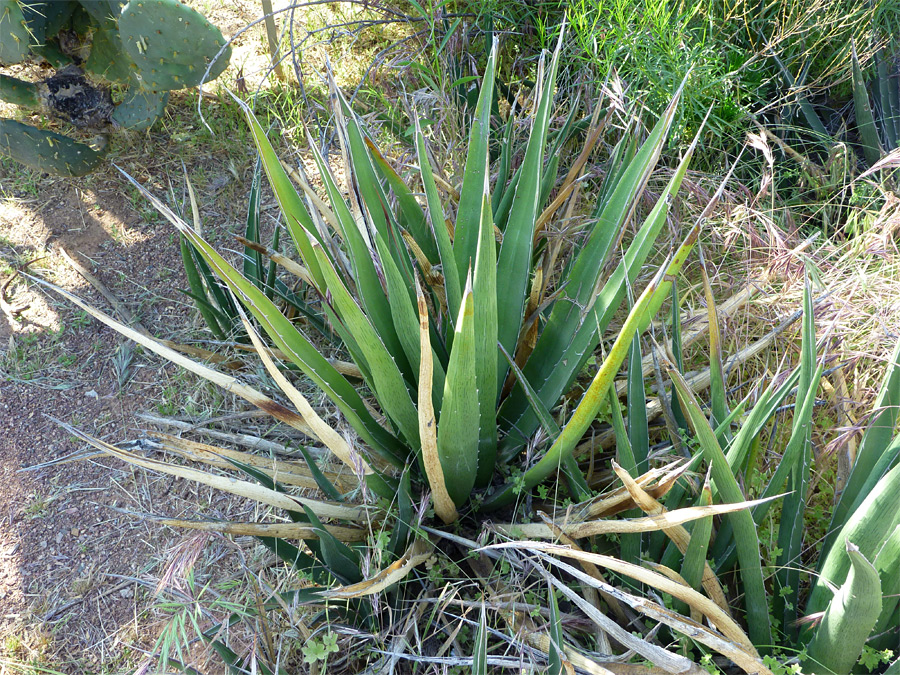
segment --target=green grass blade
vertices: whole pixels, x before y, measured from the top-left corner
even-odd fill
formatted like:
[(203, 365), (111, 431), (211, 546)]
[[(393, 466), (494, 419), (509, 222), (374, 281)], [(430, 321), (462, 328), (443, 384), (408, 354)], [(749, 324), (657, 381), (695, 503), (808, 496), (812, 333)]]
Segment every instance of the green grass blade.
[(857, 452), (857, 456), (846, 485), (835, 508), (829, 528), (829, 534), (823, 544), (821, 554), (823, 558), (830, 549), (841, 529), (869, 492), (865, 487), (872, 477), (874, 468), (891, 443), (900, 413), (900, 342), (899, 340), (888, 363), (883, 381), (873, 407), (874, 412)]
[(497, 428), (496, 421), (498, 386), (497, 380), (498, 366), (498, 315), (497, 272), (494, 230), (487, 182), (485, 182), (482, 202), (481, 221), (473, 284), (475, 357), (476, 379), (480, 421), (478, 471), (476, 483), (480, 487), (487, 486), (493, 477), (497, 454)]
[(467, 280), (459, 315), (457, 319), (454, 339), (447, 371), (442, 408), (438, 425), (437, 445), (448, 493), (457, 505), (462, 505), (467, 501), (475, 482), (478, 467), (479, 445), (479, 405), (477, 393), (475, 357), (474, 301), (470, 274)]
[(866, 161), (871, 165), (875, 164), (885, 154), (879, 138), (875, 120), (869, 98), (868, 90), (855, 49), (855, 45), (852, 45), (852, 80), (854, 107), (860, 140)]
[[(484, 186), (487, 179), (491, 111), (498, 44), (495, 40), (488, 58), (478, 100), (473, 118), (456, 221), (453, 247), (457, 270), (462, 272), (473, 267), (477, 252)], [(432, 223), (437, 229), (438, 223)]]
[(487, 675), (488, 671), (487, 666), (487, 634), (486, 611), (483, 601), (482, 603), (479, 618), (478, 626), (473, 649), (473, 662), (472, 675)]
[(377, 331), (341, 281), (321, 247), (316, 246), (314, 250), (318, 256), (325, 286), (331, 296), (331, 302), (345, 328), (354, 338), (370, 370), (372, 390), (387, 415), (405, 437), (410, 447), (418, 447), (419, 441), (417, 412), (406, 383), (394, 356), (389, 352)]
[[(497, 269), (497, 296), (504, 301), (498, 305), (498, 342), (510, 353), (514, 353), (521, 328), (532, 268), (534, 229), (540, 210), (539, 197), (544, 148), (546, 142), (554, 93), (559, 54), (558, 47), (553, 55), (547, 76), (542, 89), (521, 169), (521, 173), (516, 190), (496, 265)], [(502, 386), (507, 372), (506, 367), (498, 369), (498, 388)]]
[(451, 318), (455, 319), (459, 311), (462, 285), (447, 227), (444, 213), (433, 175), (433, 171), (426, 151), (424, 137), (416, 119), (416, 150), (433, 233), (435, 239), (444, 276), (448, 307), (448, 311)]
[[(749, 511), (744, 510), (730, 514), (726, 517), (732, 522), (736, 537), (737, 551), (741, 569), (749, 635), (752, 642), (758, 647), (765, 647), (772, 644), (767, 602), (756, 526)], [(710, 469), (713, 481), (723, 501), (730, 504), (746, 500), (729, 466), (716, 437), (697, 400), (684, 379), (673, 367), (668, 372)]]
[(881, 611), (882, 601), (882, 589), (878, 573), (872, 563), (848, 540), (845, 545), (850, 568), (846, 581), (829, 604), (812, 640), (808, 646), (808, 656), (816, 668), (814, 672), (832, 675), (848, 675), (856, 664)]
[(563, 675), (565, 657), (562, 649), (564, 642), (559, 608), (555, 590), (552, 584), (548, 586), (549, 622), (549, 633), (550, 641), (548, 657), (549, 657), (549, 675)]

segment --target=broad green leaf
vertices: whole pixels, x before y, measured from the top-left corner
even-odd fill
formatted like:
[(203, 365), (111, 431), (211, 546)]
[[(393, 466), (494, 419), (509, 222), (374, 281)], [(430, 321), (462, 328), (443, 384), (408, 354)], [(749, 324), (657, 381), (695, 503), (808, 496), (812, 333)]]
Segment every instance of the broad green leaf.
[(848, 675), (856, 664), (881, 611), (882, 601), (882, 590), (879, 576), (873, 565), (848, 539), (841, 543), (850, 566), (847, 578), (829, 604), (807, 649), (814, 672), (832, 675)]
[(483, 487), (489, 484), (494, 474), (497, 452), (497, 430), (496, 419), (498, 388), (497, 380), (498, 364), (498, 309), (497, 276), (494, 230), (487, 183), (485, 182), (483, 195), (480, 230), (473, 283), (475, 359), (476, 380), (480, 422), (477, 485)]
[[(560, 280), (566, 284), (562, 296), (555, 304), (531, 356), (522, 370), (547, 407), (552, 407), (571, 385), (587, 358), (593, 351), (625, 295), (626, 276), (630, 284), (635, 280), (665, 222), (670, 200), (674, 197), (686, 172), (694, 145), (688, 151), (618, 266), (599, 294), (595, 294), (601, 271), (661, 151), (674, 116), (677, 96), (615, 188), (569, 274)], [(522, 393), (514, 391), (501, 406), (500, 417), (502, 427), (510, 433), (508, 442), (523, 445), (535, 430), (538, 423)]]
[(828, 553), (819, 565), (819, 575), (815, 579), (806, 608), (807, 614), (823, 611), (831, 599), (831, 588), (840, 586), (845, 583), (851, 563), (846, 544), (851, 541), (866, 559), (874, 558), (900, 522), (900, 511), (897, 507), (900, 502), (900, 463), (881, 478), (841, 529)]
[(367, 444), (389, 461), (402, 466), (405, 450), (398, 440), (376, 421), (366, 407), (357, 391), (259, 289), (246, 279), (222, 257), (186, 223), (179, 218), (162, 202), (127, 174), (121, 173), (184, 235), (260, 323), (278, 348), (334, 402)]
[(846, 485), (834, 510), (829, 528), (829, 533), (822, 547), (822, 559), (827, 554), (847, 520), (869, 493), (874, 480), (880, 479), (881, 475), (873, 475), (875, 466), (891, 444), (900, 411), (900, 342), (899, 340), (888, 363), (882, 384), (873, 406), (874, 413), (865, 432), (857, 452), (857, 456)]
[[(746, 607), (749, 636), (755, 646), (764, 647), (772, 644), (766, 593), (761, 565), (759, 544), (756, 526), (749, 511), (743, 510), (727, 515), (734, 529)], [(710, 469), (713, 481), (723, 501), (727, 503), (738, 503), (746, 500), (729, 466), (726, 458), (697, 400), (684, 379), (673, 367), (668, 372)]]
[(447, 227), (445, 217), (433, 176), (432, 168), (425, 147), (425, 142), (417, 118), (416, 123), (416, 150), (433, 233), (438, 250), (445, 282), (444, 286), (446, 291), (449, 316), (455, 318), (459, 310), (461, 295), (461, 281)]
[(338, 277), (322, 248), (317, 246), (313, 249), (318, 256), (325, 286), (331, 296), (331, 303), (348, 332), (354, 337), (370, 369), (373, 392), (390, 420), (394, 423), (412, 448), (419, 445), (417, 412), (409, 391), (393, 354), (389, 352), (377, 331)]
[[(497, 297), (504, 300), (498, 304), (497, 326), (499, 343), (511, 354), (515, 352), (522, 323), (532, 265), (534, 230), (540, 207), (539, 200), (544, 148), (546, 143), (552, 105), (561, 43), (553, 54), (546, 80), (542, 84), (541, 93), (522, 165), (521, 172), (497, 260)], [(497, 370), (499, 390), (505, 380), (507, 369), (503, 367)]]
[[(470, 269), (474, 264), (477, 252), (484, 187), (487, 175), (491, 111), (498, 44), (495, 38), (486, 66), (480, 93), (473, 118), (457, 214), (453, 247), (457, 270), (461, 271)], [(438, 224), (433, 222), (433, 228), (437, 228)]]
[(312, 241), (322, 241), (306, 208), (279, 160), (263, 129), (248, 106), (237, 98), (233, 97), (244, 113), (268, 178), (280, 207), (292, 239), (302, 260), (318, 285), (323, 282), (316, 258), (312, 251)]
[(437, 445), (448, 492), (455, 503), (460, 506), (467, 501), (475, 482), (478, 466), (479, 444), (479, 403), (476, 389), (474, 315), (474, 301), (470, 274), (467, 281), (455, 330), (455, 334), (446, 376), (442, 407), (438, 424)]

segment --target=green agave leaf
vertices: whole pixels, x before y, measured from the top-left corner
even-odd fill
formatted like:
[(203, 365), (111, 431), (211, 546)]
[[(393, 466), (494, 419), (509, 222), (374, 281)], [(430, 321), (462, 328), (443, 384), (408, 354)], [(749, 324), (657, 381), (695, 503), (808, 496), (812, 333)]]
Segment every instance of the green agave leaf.
[[(746, 607), (749, 636), (755, 646), (764, 647), (772, 644), (766, 595), (760, 556), (757, 528), (749, 511), (744, 510), (729, 514), (725, 517), (730, 520), (734, 529)], [(746, 500), (729, 466), (726, 458), (697, 400), (684, 379), (674, 368), (669, 368), (669, 374), (710, 469), (715, 486), (725, 503), (735, 503)]]
[(473, 652), (473, 660), (472, 675), (487, 675), (488, 671), (487, 666), (487, 633), (486, 612), (484, 603), (482, 602)]
[(447, 490), (452, 500), (459, 506), (467, 501), (475, 482), (478, 469), (479, 443), (479, 404), (476, 389), (474, 314), (474, 301), (470, 274), (465, 287), (446, 376), (442, 407), (438, 423), (437, 444)]
[(348, 546), (333, 536), (324, 526), (316, 514), (308, 507), (304, 505), (307, 518), (319, 537), (318, 543), (320, 547), (322, 560), (331, 574), (344, 585), (359, 583), (364, 579), (361, 571), (359, 554)]
[[(672, 269), (665, 264), (644, 291), (625, 321), (621, 330), (609, 352), (565, 427), (541, 460), (524, 474), (524, 489), (531, 489), (560, 467), (567, 456), (571, 456), (577, 443), (596, 417), (607, 391), (626, 356), (640, 319), (658, 288), (663, 275)], [(509, 484), (490, 495), (484, 504), (484, 509), (496, 509), (509, 503), (515, 498), (516, 488)]]
[(851, 557), (847, 551), (847, 542), (851, 542), (857, 547), (860, 554), (867, 559), (873, 559), (900, 523), (900, 511), (897, 507), (900, 502), (900, 463), (882, 477), (841, 529), (831, 548), (820, 564), (806, 607), (807, 614), (823, 611), (831, 599), (832, 593), (831, 588), (845, 584), (851, 564)]
[(873, 564), (879, 575), (884, 595), (882, 599), (882, 610), (878, 620), (872, 632), (873, 635), (878, 635), (892, 628), (896, 629), (899, 624), (897, 622), (891, 623), (900, 602), (900, 593), (892, 592), (895, 590), (900, 591), (900, 524), (898, 524), (885, 542), (876, 556)]
[(370, 140), (366, 138), (366, 144), (374, 161), (375, 167), (390, 187), (396, 197), (402, 219), (401, 225), (409, 231), (430, 262), (436, 265), (440, 260), (434, 236), (427, 224), (425, 213), (414, 195), (405, 182), (396, 172)]
[(875, 164), (885, 154), (879, 138), (875, 120), (869, 100), (868, 88), (864, 79), (854, 45), (852, 45), (852, 79), (854, 106), (859, 134), (864, 155), (867, 162), (871, 165)]
[[(260, 230), (259, 226), (260, 212), (262, 163), (259, 155), (255, 163), (254, 172), (249, 195), (245, 231), (244, 237), (248, 240), (254, 242), (260, 242)], [(265, 288), (266, 272), (264, 267), (262, 254), (258, 251), (245, 247), (244, 252), (243, 272), (244, 276), (254, 282), (261, 290)]]
[[(162, 202), (122, 170), (123, 175), (184, 235), (260, 323), (278, 348), (334, 402), (367, 444), (391, 463), (402, 466), (406, 450), (402, 444), (373, 418), (356, 390), (258, 288), (240, 274), (186, 223), (179, 218)], [(315, 256), (310, 245), (310, 253)], [(318, 266), (320, 277), (322, 272)]]
[[(649, 468), (648, 459), (650, 444), (642, 363), (640, 336), (636, 333), (631, 343), (626, 374), (627, 404), (627, 428), (629, 452), (624, 453), (627, 462), (621, 465), (632, 478), (636, 478)], [(640, 563), (643, 538), (641, 534), (633, 533), (620, 536), (622, 560), (636, 564)], [(624, 517), (638, 517), (642, 515), (638, 508), (627, 511)], [(622, 416), (617, 401), (609, 400), (618, 409), (612, 413), (616, 417)]]
[(354, 337), (369, 367), (373, 392), (387, 415), (397, 426), (411, 447), (418, 447), (418, 416), (407, 385), (393, 355), (389, 352), (377, 331), (341, 281), (321, 247), (315, 246), (314, 251), (318, 257), (325, 286), (330, 294), (333, 306), (348, 332)]
[[(546, 143), (555, 86), (561, 41), (553, 55), (547, 76), (543, 84), (539, 101), (515, 193), (496, 264), (497, 272), (497, 296), (504, 301), (498, 304), (497, 330), (499, 342), (507, 352), (514, 353), (521, 328), (532, 268), (534, 230), (540, 207), (539, 199), (544, 147)], [(505, 380), (507, 371), (504, 366), (497, 371), (499, 389)]]
[(475, 359), (476, 384), (479, 409), (479, 443), (477, 485), (481, 487), (487, 486), (493, 477), (497, 453), (497, 430), (496, 419), (498, 388), (497, 380), (498, 366), (498, 315), (497, 274), (494, 229), (487, 182), (485, 182), (483, 195), (480, 230), (473, 282)]
[[(681, 574), (685, 581), (698, 592), (702, 590), (702, 577), (707, 557), (714, 517), (710, 516), (694, 521), (690, 531), (691, 537), (682, 563)], [(712, 504), (712, 494), (709, 481), (709, 475), (706, 480), (702, 489), (698, 505), (707, 506)]]
[(549, 585), (548, 591), (549, 607), (550, 614), (549, 619), (549, 634), (550, 640), (549, 655), (549, 669), (548, 673), (551, 675), (561, 675), (565, 672), (563, 663), (566, 661), (562, 648), (564, 643), (561, 620), (558, 603), (553, 585)]
[(497, 176), (492, 197), (492, 213), (496, 216), (500, 204), (507, 190), (514, 189), (514, 185), (509, 183), (510, 170), (513, 151), (513, 144), (515, 136), (515, 104), (514, 104), (508, 115), (507, 122), (504, 131), (504, 135), (498, 165)]
[(226, 332), (222, 327), (217, 319), (216, 313), (211, 304), (207, 299), (206, 291), (195, 263), (192, 247), (185, 237), (181, 235), (180, 240), (181, 254), (189, 286), (191, 290), (190, 296), (195, 299), (197, 308), (205, 322), (217, 339), (226, 340)]
[[(383, 263), (383, 270), (388, 289), (388, 296), (390, 311), (398, 337), (417, 381), (419, 372), (420, 350), (419, 320), (409, 292), (410, 285), (405, 282), (390, 256), (387, 245), (376, 232), (375, 237), (376, 248)], [(439, 360), (435, 357), (433, 361), (433, 389), (438, 395), (434, 396), (436, 409), (440, 409), (440, 394), (443, 390), (445, 374)]]
[[(392, 307), (383, 290), (381, 280), (375, 266), (374, 254), (370, 246), (371, 234), (365, 237), (353, 216), (332, 176), (329, 168), (310, 135), (308, 133), (309, 144), (333, 211), (341, 228), (341, 233), (346, 243), (352, 269), (355, 276), (353, 280), (361, 302), (367, 316), (388, 350), (397, 360), (398, 366), (408, 379), (412, 382), (412, 370), (401, 347), (401, 341), (392, 322)], [(393, 263), (392, 257), (389, 255), (381, 260)], [(347, 346), (352, 347), (356, 342), (356, 335)], [(357, 349), (365, 359), (364, 352), (357, 345)]]
[(878, 573), (872, 564), (850, 541), (842, 542), (850, 565), (849, 573), (845, 582), (829, 604), (811, 642), (807, 648), (809, 659), (816, 664), (816, 672), (837, 675), (848, 675), (857, 662), (881, 611), (882, 601), (882, 589)]
[[(498, 43), (495, 38), (486, 66), (480, 92), (473, 119), (456, 220), (453, 248), (457, 269), (461, 271), (470, 269), (475, 261), (481, 220), (482, 200), (487, 175), (491, 111)], [(433, 227), (437, 230), (438, 224), (433, 221)]]
[(312, 251), (312, 241), (323, 242), (303, 202), (299, 196), (260, 124), (247, 104), (232, 95), (244, 113), (268, 178), (273, 190), (298, 253), (318, 286), (323, 282), (316, 258)]
[[(695, 145), (690, 148), (620, 263), (600, 293), (595, 295), (600, 273), (660, 153), (673, 120), (679, 94), (675, 98), (617, 184), (572, 269), (561, 280), (565, 285), (562, 297), (556, 302), (531, 356), (522, 370), (546, 406), (552, 407), (571, 385), (587, 358), (593, 351), (625, 295), (626, 279), (632, 284), (664, 225), (671, 198), (680, 186)], [(509, 433), (507, 444), (520, 448), (536, 429), (538, 422), (521, 392), (515, 391), (502, 404), (499, 417), (503, 429)]]
[(436, 242), (445, 282), (444, 286), (447, 298), (449, 316), (454, 320), (458, 313), (461, 299), (461, 293), (462, 285), (447, 227), (444, 213), (433, 175), (432, 169), (425, 146), (425, 142), (417, 118), (416, 123), (416, 150), (432, 228), (432, 233)]
[[(697, 246), (701, 265), (701, 274), (707, 307), (708, 316), (710, 351), (710, 399), (712, 416), (711, 425), (715, 428), (728, 417), (727, 390), (725, 378), (722, 340), (715, 300), (702, 251), (702, 247)], [(729, 429), (724, 438), (723, 448), (731, 439), (731, 434)]]
[(800, 586), (799, 562), (801, 558), (806, 502), (812, 462), (811, 432), (813, 407), (822, 371), (822, 365), (816, 366), (816, 347), (814, 313), (810, 284), (807, 279), (804, 290), (801, 359), (797, 398), (803, 401), (800, 412), (794, 418), (791, 438), (780, 465), (791, 466), (790, 486), (791, 493), (783, 499), (777, 546), (782, 550), (777, 559), (776, 585), (780, 591), (775, 595), (774, 610), (776, 616), (781, 615), (783, 630), (794, 639), (798, 632), (796, 626)]
[(891, 445), (900, 412), (900, 342), (899, 340), (888, 363), (882, 384), (873, 406), (874, 413), (857, 451), (857, 456), (846, 485), (834, 510), (829, 528), (829, 534), (823, 543), (820, 560), (824, 558), (834, 543), (840, 531), (851, 516), (870, 492), (872, 486), (884, 474), (875, 472), (875, 467)]

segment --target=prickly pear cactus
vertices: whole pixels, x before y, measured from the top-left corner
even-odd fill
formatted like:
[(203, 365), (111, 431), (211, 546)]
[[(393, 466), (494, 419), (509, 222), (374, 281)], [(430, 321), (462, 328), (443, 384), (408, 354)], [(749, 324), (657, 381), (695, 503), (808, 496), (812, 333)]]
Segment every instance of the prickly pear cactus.
[[(30, 83), (0, 73), (0, 100), (42, 112), (81, 127), (113, 127), (145, 131), (163, 114), (169, 91), (195, 86), (220, 75), (227, 66), (231, 52), (219, 30), (197, 12), (176, 0), (0, 0), (0, 64), (20, 63), (34, 55), (42, 58), (60, 71), (42, 82)], [(97, 150), (49, 131), (39, 131), (10, 120), (0, 120), (0, 151), (38, 169), (69, 175), (80, 175), (99, 163)], [(113, 107), (108, 84), (124, 86), (125, 97)]]
[(63, 135), (50, 131), (40, 130), (13, 120), (0, 120), (0, 153), (38, 170), (64, 176), (79, 176), (87, 174), (98, 166), (103, 158), (103, 153), (83, 143), (77, 142)]
[(17, 0), (0, 0), (0, 64), (12, 64), (19, 63), (27, 57), (30, 50), (31, 38), (21, 6)]
[(214, 59), (225, 44), (220, 32), (199, 13), (175, 0), (131, 0), (124, 8), (118, 22), (120, 35), (124, 48), (138, 68), (137, 77), (144, 87), (152, 91), (175, 90), (199, 85), (205, 76), (208, 66), (212, 63), (209, 79), (217, 77), (227, 66), (230, 53), (227, 49), (213, 64)]

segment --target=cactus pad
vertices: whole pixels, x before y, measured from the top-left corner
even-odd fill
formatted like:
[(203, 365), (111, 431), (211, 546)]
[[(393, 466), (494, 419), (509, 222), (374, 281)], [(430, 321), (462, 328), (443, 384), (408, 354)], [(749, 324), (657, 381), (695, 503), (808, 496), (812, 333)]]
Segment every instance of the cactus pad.
[(21, 3), (24, 17), (32, 38), (32, 46), (43, 44), (47, 39), (56, 35), (64, 26), (78, 7), (78, 3), (73, 0), (58, 0), (50, 1), (46, 0), (40, 1), (32, 0)]
[[(225, 43), (220, 31), (199, 13), (175, 0), (131, 0), (124, 8), (119, 19), (119, 28), (123, 46), (138, 68), (143, 88), (154, 91), (175, 90), (196, 86), (203, 81), (207, 68)], [(212, 66), (208, 79), (215, 79), (227, 66), (230, 55), (229, 47)]]
[(0, 100), (16, 105), (31, 109), (39, 108), (40, 102), (38, 88), (35, 84), (28, 82), (6, 75), (0, 74)]
[(126, 0), (80, 0), (80, 3), (92, 18), (102, 25), (112, 23), (118, 18), (122, 11), (122, 7), (126, 4)]
[(112, 120), (120, 126), (128, 130), (142, 131), (148, 129), (162, 114), (168, 101), (168, 92), (150, 92), (134, 86), (129, 91), (128, 95), (116, 108), (112, 115)]
[(0, 120), (0, 153), (38, 170), (64, 176), (80, 176), (88, 173), (99, 165), (104, 154), (87, 145), (50, 131), (41, 130), (12, 120)]
[(124, 84), (132, 81), (132, 74), (136, 69), (136, 67), (123, 48), (116, 25), (109, 26), (105, 24), (94, 31), (90, 55), (84, 65), (85, 70), (109, 82)]
[(0, 0), (0, 63), (9, 64), (18, 63), (24, 60), (28, 55), (32, 38), (27, 27), (22, 8), (17, 0)]

